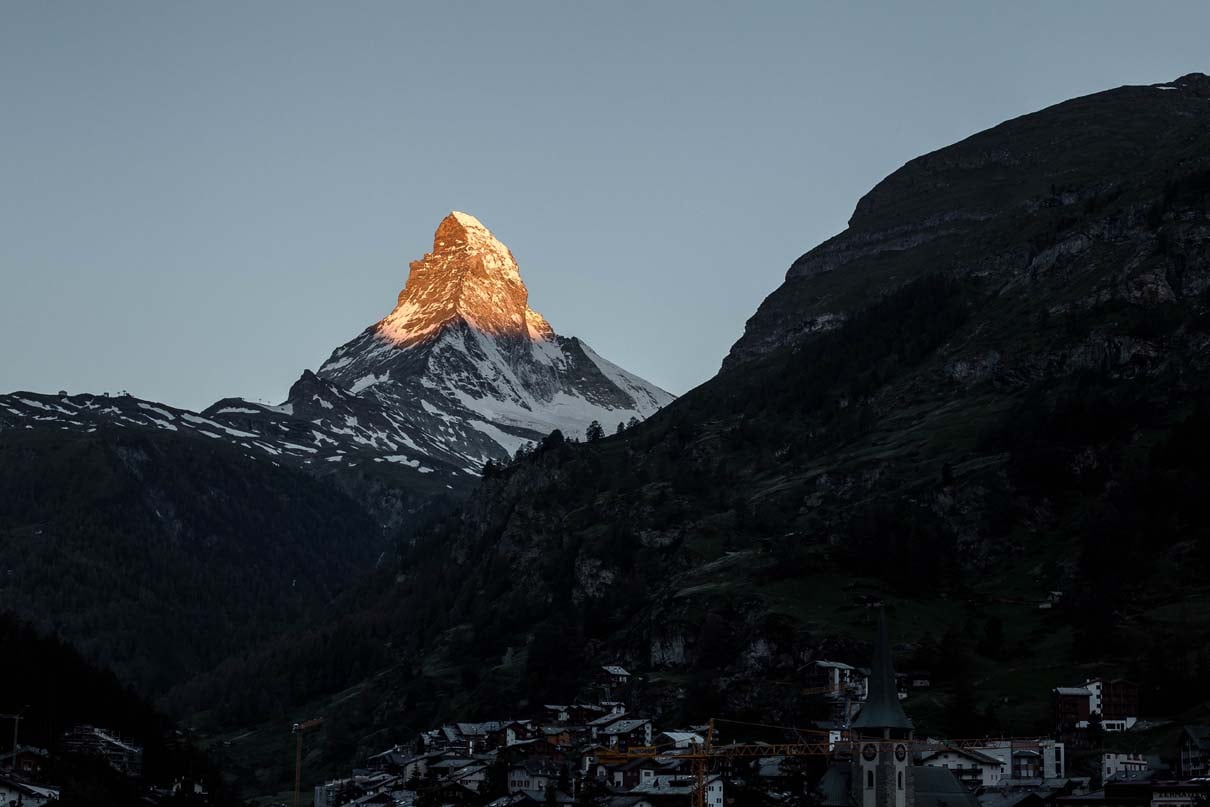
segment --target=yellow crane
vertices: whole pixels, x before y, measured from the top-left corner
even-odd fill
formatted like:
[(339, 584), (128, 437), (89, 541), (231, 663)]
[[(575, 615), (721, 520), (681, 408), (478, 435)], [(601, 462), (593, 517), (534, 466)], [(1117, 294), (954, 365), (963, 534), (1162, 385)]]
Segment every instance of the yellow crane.
[(305, 733), (319, 727), (323, 722), (323, 718), (319, 717), (293, 724), (291, 731), (296, 738), (295, 772), (294, 793), (293, 807), (300, 807), (301, 783), (301, 772), (303, 752), (303, 738)]

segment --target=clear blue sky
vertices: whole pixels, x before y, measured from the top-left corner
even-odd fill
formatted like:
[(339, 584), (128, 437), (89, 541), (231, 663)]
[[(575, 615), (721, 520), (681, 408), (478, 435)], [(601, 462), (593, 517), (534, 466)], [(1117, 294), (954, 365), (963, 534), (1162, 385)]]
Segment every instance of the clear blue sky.
[(536, 308), (563, 334), (581, 336), (603, 355), (679, 394), (711, 376), (748, 318), (798, 255), (843, 227), (859, 196), (904, 161), (1004, 120), (1073, 96), (1124, 84), (1154, 83), (1210, 68), (1210, 2), (895, 3), (895, 11), (861, 3), (549, 2), (22, 2), (0, 4), (0, 390), (117, 391), (197, 408), (228, 394), (280, 401), (294, 378), (390, 309), (411, 261), (429, 249), (435, 225), (452, 208), (473, 213), (513, 249)]

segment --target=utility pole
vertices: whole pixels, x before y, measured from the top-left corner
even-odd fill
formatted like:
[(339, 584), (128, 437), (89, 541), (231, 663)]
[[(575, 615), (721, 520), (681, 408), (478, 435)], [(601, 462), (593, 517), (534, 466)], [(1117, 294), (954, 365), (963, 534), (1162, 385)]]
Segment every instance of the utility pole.
[(10, 759), (10, 769), (15, 772), (16, 768), (18, 749), (19, 723), (23, 719), (23, 715), (19, 713), (17, 714), (0, 714), (0, 719), (11, 719), (13, 722), (13, 730), (12, 751)]
[(293, 723), (292, 732), (296, 738), (296, 763), (293, 807), (300, 807), (302, 754), (303, 750), (303, 737), (306, 732), (318, 728), (323, 722), (323, 718), (316, 718), (300, 723)]

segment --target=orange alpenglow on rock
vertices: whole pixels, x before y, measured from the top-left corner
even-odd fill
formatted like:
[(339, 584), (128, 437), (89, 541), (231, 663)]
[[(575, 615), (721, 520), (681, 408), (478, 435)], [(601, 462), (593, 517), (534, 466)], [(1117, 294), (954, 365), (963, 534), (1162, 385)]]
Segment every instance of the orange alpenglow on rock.
[(379, 335), (400, 347), (408, 347), (434, 335), (447, 323), (460, 317), (477, 330), (495, 336), (542, 341), (552, 339), (554, 333), (547, 321), (528, 306), (528, 293), (510, 250), (473, 216), (455, 210), (443, 219), (436, 230), (432, 252), (411, 263), (409, 276), (395, 308), (377, 327)]

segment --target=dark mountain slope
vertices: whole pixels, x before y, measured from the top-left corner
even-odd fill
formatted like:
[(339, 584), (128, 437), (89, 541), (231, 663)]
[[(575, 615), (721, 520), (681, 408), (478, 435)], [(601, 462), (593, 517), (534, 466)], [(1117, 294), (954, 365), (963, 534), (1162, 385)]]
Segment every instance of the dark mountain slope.
[[(620, 660), (645, 678), (645, 709), (699, 719), (717, 711), (796, 723), (814, 714), (792, 685), (811, 657), (865, 662), (870, 602), (887, 601), (912, 665), (933, 670), (937, 691), (912, 706), (921, 731), (1048, 731), (1049, 688), (1094, 674), (1128, 674), (1143, 685), (1145, 714), (1168, 714), (1205, 691), (1210, 641), (1210, 521), (1201, 501), (1210, 436), (1204, 425), (1210, 394), (1210, 79), (1191, 75), (1165, 88), (1124, 88), (1062, 104), (993, 129), (901, 169), (862, 201), (852, 228), (806, 255), (762, 308), (718, 376), (621, 435), (575, 446), (554, 435), (528, 457), (491, 473), (461, 513), (429, 525), (404, 552), (398, 579), (343, 603), (328, 629), (380, 654), (381, 674), (361, 679), (348, 667), (328, 683), (355, 688), (370, 705), (358, 729), (378, 742), (451, 713), (497, 716), (571, 696), (597, 661)], [(301, 634), (252, 659), (268, 703), (299, 703), (322, 712), (320, 690), (283, 671), (309, 669)], [(229, 676), (198, 681), (196, 709), (236, 683)], [(313, 665), (328, 669), (330, 654), (313, 636)]]
[(127, 428), (90, 434), (33, 430), (0, 433), (0, 605), (63, 637), (147, 692), (160, 692), (234, 652), (279, 631), (329, 599), (340, 584), (371, 566), (384, 548), (381, 528), (345, 494), (298, 471), (261, 462), (219, 442)]
[(204, 783), (209, 793), (208, 804), (237, 804), (236, 797), (204, 755), (167, 719), (120, 682), (112, 673), (97, 669), (64, 643), (39, 633), (7, 613), (0, 613), (0, 645), (4, 650), (4, 663), (0, 665), (0, 712), (23, 714), (19, 737), (21, 744), (49, 750), (46, 766), (37, 779), (61, 788), (60, 805), (104, 805), (137, 803), (142, 795), (139, 786), (98, 761), (67, 756), (61, 744), (62, 733), (74, 725), (100, 726), (143, 748), (143, 783), (167, 789), (180, 780)]
[[(653, 705), (727, 710), (793, 713), (802, 706), (784, 686), (806, 659), (825, 654), (861, 661), (848, 636), (865, 629), (867, 600), (888, 600), (921, 665), (936, 669), (942, 689), (971, 669), (982, 702), (999, 704), (1000, 716), (952, 730), (1045, 728), (1049, 687), (1089, 672), (1128, 673), (1144, 683), (1147, 710), (1176, 709), (1171, 693), (1189, 692), (1198, 650), (1209, 636), (1207, 519), (1197, 495), (1206, 445), (1199, 415), (1210, 396), (1210, 197), (1210, 80), (1192, 75), (1162, 88), (1124, 88), (1069, 102), (998, 127), (908, 165), (861, 202), (852, 228), (806, 256), (761, 310), (721, 373), (633, 430), (584, 446), (550, 439), (530, 457), (490, 476), (460, 516), (432, 526), (407, 553), (389, 606), (399, 617), (391, 648), (408, 675), (391, 683), (404, 704), (435, 687), (452, 709), (567, 696), (578, 682), (576, 658), (619, 658), (647, 675)], [(971, 720), (970, 694), (954, 693), (920, 705), (925, 723)], [(1159, 647), (1179, 663), (1163, 672), (1150, 662)], [(1058, 591), (1060, 607), (1037, 608)]]
[[(1124, 298), (1170, 298), (1183, 293), (1181, 274), (1171, 257), (1161, 254), (1149, 260), (1152, 244), (1132, 242), (1126, 231), (1135, 224), (1122, 215), (1160, 216), (1159, 207), (1179, 187), (1164, 188), (1205, 168), (1206, 107), (1210, 104), (1210, 78), (1196, 73), (1157, 87), (1125, 87), (1072, 100), (1004, 123), (948, 147), (915, 159), (882, 181), (859, 202), (846, 230), (802, 256), (788, 270), (785, 283), (761, 305), (727, 359), (728, 365), (834, 325), (871, 297), (927, 270), (984, 276), (1010, 294), (1017, 284), (1028, 284), (1026, 293), (1042, 301), (1055, 294), (1049, 305), (1078, 302), (1093, 289), (1081, 289), (1075, 282), (1092, 280), (1098, 292)], [(1104, 257), (1104, 271), (1076, 279), (1071, 270)]]

